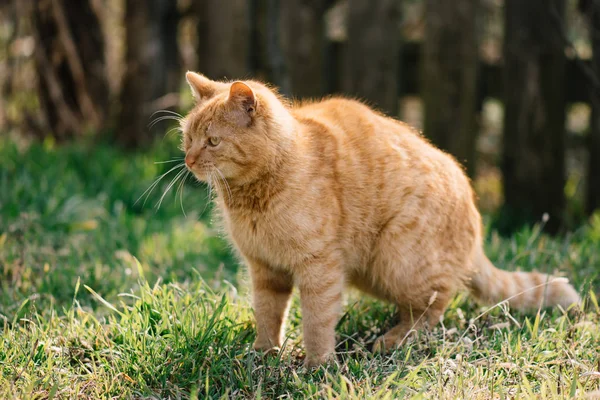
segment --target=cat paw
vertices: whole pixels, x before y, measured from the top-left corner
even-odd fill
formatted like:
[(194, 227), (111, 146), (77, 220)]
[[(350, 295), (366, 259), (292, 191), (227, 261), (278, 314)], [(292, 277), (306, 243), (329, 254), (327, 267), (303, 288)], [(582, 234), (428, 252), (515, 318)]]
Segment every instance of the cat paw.
[(313, 369), (326, 364), (332, 363), (335, 359), (335, 355), (332, 353), (330, 354), (322, 355), (320, 356), (316, 355), (306, 356), (304, 363), (304, 367), (308, 369)]
[(372, 349), (373, 353), (386, 354), (390, 353), (391, 351), (395, 349), (398, 345), (395, 338), (386, 337), (386, 335), (381, 335), (383, 336), (378, 337), (373, 345)]
[(274, 346), (269, 343), (265, 343), (255, 342), (253, 345), (253, 350), (254, 350), (261, 353), (266, 356), (271, 355), (275, 355), (279, 353), (281, 349), (279, 346)]
[(280, 347), (276, 347), (264, 348), (254, 348), (255, 351), (260, 353), (263, 357), (268, 357), (277, 355), (281, 351)]

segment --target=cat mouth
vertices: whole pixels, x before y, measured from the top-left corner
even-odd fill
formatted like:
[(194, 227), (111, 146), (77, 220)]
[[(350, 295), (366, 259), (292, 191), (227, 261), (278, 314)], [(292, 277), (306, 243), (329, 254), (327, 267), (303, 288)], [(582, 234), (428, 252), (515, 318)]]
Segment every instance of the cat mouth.
[(191, 166), (185, 166), (192, 172), (197, 173), (199, 172), (204, 173), (208, 173), (210, 172), (214, 169), (214, 165), (210, 164), (195, 164)]
[(189, 171), (193, 173), (196, 177), (198, 179), (204, 181), (206, 181), (211, 175), (214, 172), (215, 168), (213, 165), (195, 165), (191, 167), (187, 167)]

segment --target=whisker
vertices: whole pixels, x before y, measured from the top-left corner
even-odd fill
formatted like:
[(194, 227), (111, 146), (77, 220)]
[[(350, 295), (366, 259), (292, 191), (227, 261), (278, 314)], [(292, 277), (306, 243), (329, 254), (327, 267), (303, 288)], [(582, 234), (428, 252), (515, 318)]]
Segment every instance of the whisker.
[(177, 122), (181, 122), (182, 120), (182, 118), (177, 117), (169, 115), (164, 115), (166, 116), (161, 116), (156, 118), (149, 123), (148, 128), (152, 128), (153, 127), (158, 123), (165, 120), (173, 120)]
[(211, 186), (213, 187), (214, 191), (215, 192), (211, 192), (211, 200), (214, 200), (218, 195), (218, 193), (220, 189), (220, 183), (218, 179), (216, 179), (216, 174), (215, 172), (212, 168), (210, 172), (211, 182)]
[(188, 169), (182, 169), (182, 170), (177, 173), (177, 174), (169, 184), (163, 193), (159, 201), (156, 206), (157, 211), (160, 207), (164, 198), (173, 186), (183, 174)]
[(175, 162), (184, 160), (182, 159), (184, 158), (176, 158), (176, 159), (164, 161), (157, 161), (153, 163), (156, 164), (163, 164)]
[(143, 206), (144, 206), (148, 198), (154, 189), (163, 178), (170, 173), (176, 169), (184, 166), (186, 164), (182, 163), (181, 163), (173, 167), (163, 174), (158, 177), (141, 195), (136, 201), (134, 204), (135, 206), (144, 195), (146, 195), (146, 199), (144, 201)]
[(162, 121), (170, 121), (168, 120), (179, 122), (177, 123), (181, 123), (181, 120), (174, 117), (170, 115), (164, 115), (166, 116), (159, 117), (153, 120), (148, 124), (148, 128), (152, 128), (153, 127), (157, 124)]
[(208, 181), (209, 185), (209, 189), (208, 198), (209, 202), (212, 201), (213, 197), (213, 191), (212, 193), (214, 183), (213, 182), (213, 178), (212, 171), (209, 172), (209, 177)]
[[(209, 189), (213, 190), (212, 189), (212, 171), (209, 171), (208, 174), (208, 183)], [(212, 195), (212, 191), (210, 191), (209, 194)]]
[(180, 183), (176, 192), (176, 196), (177, 198), (177, 193), (179, 193), (180, 205), (182, 212), (185, 217), (187, 217), (183, 204), (183, 194), (185, 182), (187, 179), (189, 175), (190, 171), (188, 169), (180, 181)]
[(219, 191), (223, 192), (223, 187), (221, 182), (220, 177), (218, 174), (214, 174), (214, 173), (216, 170), (216, 169), (211, 172), (213, 172), (212, 178), (213, 186), (214, 184), (216, 190), (215, 191), (213, 194), (213, 199), (214, 199), (219, 195)]
[(176, 116), (167, 114), (167, 115), (158, 116), (151, 121), (151, 122), (155, 122), (165, 120), (171, 120), (180, 121), (184, 119), (183, 117)]
[(225, 198), (225, 192), (226, 187), (224, 187), (223, 181), (220, 177), (220, 175), (217, 175), (217, 181), (219, 182), (218, 184), (224, 198)]
[(217, 172), (218, 172), (226, 187), (229, 198), (231, 201), (232, 195), (230, 188), (230, 187), (222, 172), (216, 167), (214, 167)]
[(208, 206), (208, 205), (212, 200), (212, 181), (211, 183), (212, 177), (212, 173), (209, 171), (207, 174), (207, 180), (208, 192), (204, 208), (203, 207), (202, 213), (203, 215), (206, 210)]
[(149, 197), (153, 190), (157, 187), (159, 183), (166, 175), (167, 174), (171, 172), (177, 168), (181, 168), (184, 166), (177, 166), (175, 167), (174, 167), (166, 173), (159, 177), (147, 190), (149, 190), (149, 193), (147, 194), (143, 204), (142, 205), (144, 207)]
[(164, 137), (166, 137), (172, 133), (173, 132), (178, 132), (182, 133), (183, 131), (181, 127), (180, 126), (176, 126), (176, 127), (170, 129), (165, 133)]
[[(161, 198), (157, 209), (160, 208), (163, 199), (166, 195), (171, 189), (173, 187), (180, 181), (188, 170), (186, 169), (188, 168), (184, 168), (178, 173), (167, 187)], [(175, 198), (175, 202), (176, 200), (177, 192), (176, 191)]]
[(155, 115), (159, 113), (171, 114), (178, 117), (183, 118), (184, 118), (182, 115), (174, 111), (165, 109), (161, 109), (163, 110), (158, 110), (152, 113), (150, 117), (151, 118)]

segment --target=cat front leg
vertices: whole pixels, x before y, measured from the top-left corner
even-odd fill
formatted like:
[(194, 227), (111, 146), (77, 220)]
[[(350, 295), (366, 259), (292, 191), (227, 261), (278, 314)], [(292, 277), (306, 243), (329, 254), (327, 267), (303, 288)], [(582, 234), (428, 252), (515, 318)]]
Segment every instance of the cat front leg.
[(251, 260), (247, 260), (249, 267), (252, 281), (253, 293), (253, 301), (256, 323), (257, 335), (253, 348), (257, 350), (268, 351), (279, 348), (282, 344), (284, 333), (284, 327), (293, 287), (293, 280), (292, 275), (284, 271), (275, 270), (262, 263)]
[(295, 272), (300, 293), (302, 312), (303, 334), (306, 353), (305, 366), (310, 367), (317, 366), (334, 358), (335, 344), (335, 328), (340, 315), (344, 285), (344, 276), (341, 265), (341, 257), (333, 253), (326, 256), (314, 258), (299, 270)]

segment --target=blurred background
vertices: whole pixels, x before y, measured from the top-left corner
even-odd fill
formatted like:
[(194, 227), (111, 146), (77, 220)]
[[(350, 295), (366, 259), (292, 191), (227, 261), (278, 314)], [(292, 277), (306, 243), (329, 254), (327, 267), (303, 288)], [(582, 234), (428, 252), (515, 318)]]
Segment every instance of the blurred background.
[(161, 109), (184, 113), (193, 106), (183, 78), (186, 70), (196, 70), (214, 79), (257, 78), (275, 84), (286, 97), (311, 98), (337, 94), (355, 97), (419, 128), (433, 143), (454, 155), (465, 167), (477, 189), (482, 210), (493, 217), (494, 225), (503, 232), (550, 217), (544, 228), (551, 233), (578, 226), (600, 206), (600, 0), (158, 0), (4, 0), (0, 6), (0, 133), (6, 141), (21, 143), (50, 141), (59, 145), (81, 141), (104, 144), (135, 152), (150, 148), (170, 127), (167, 122), (148, 128), (152, 114)]

